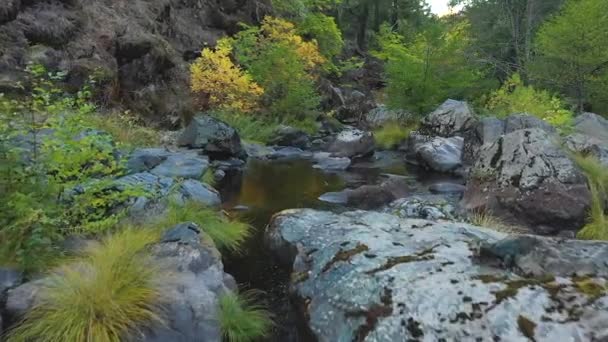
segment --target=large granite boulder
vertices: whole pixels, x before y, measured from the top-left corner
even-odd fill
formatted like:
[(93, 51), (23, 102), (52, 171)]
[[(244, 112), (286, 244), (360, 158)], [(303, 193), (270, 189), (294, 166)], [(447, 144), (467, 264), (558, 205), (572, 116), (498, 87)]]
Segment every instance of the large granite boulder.
[(198, 149), (202, 149), (206, 154), (219, 159), (223, 159), (231, 157), (246, 157), (240, 138), (236, 130), (224, 122), (207, 115), (199, 115), (194, 117), (182, 133), (177, 142), (179, 146), (181, 146)]
[(586, 155), (591, 155), (599, 159), (603, 165), (608, 166), (608, 120), (602, 117), (592, 113), (584, 113), (575, 118), (574, 127), (574, 132), (565, 139), (565, 146), (571, 150)]
[(413, 117), (411, 114), (403, 110), (396, 110), (387, 108), (385, 105), (380, 105), (368, 112), (365, 117), (366, 122), (370, 127), (374, 128), (381, 127), (387, 124), (396, 124), (407, 120)]
[(583, 113), (575, 118), (574, 123), (574, 131), (578, 133), (586, 135), (600, 140), (608, 143), (608, 120), (603, 117), (593, 113)]
[(144, 148), (135, 150), (131, 155), (127, 162), (127, 169), (132, 173), (144, 172), (148, 171), (158, 176), (174, 178), (183, 178), (200, 179), (208, 169), (209, 165), (209, 161), (207, 157), (198, 155), (191, 152), (172, 152), (162, 148)]
[(459, 168), (462, 164), (463, 138), (458, 136), (447, 138), (438, 136), (432, 137), (414, 134), (410, 136), (411, 152), (422, 166), (428, 169), (439, 172), (452, 172)]
[(348, 129), (339, 133), (329, 147), (329, 152), (331, 152), (333, 157), (342, 157), (355, 158), (368, 156), (374, 152), (375, 146), (375, 141), (372, 133), (355, 129)]
[(541, 119), (537, 117), (527, 113), (511, 114), (504, 120), (505, 124), (505, 133), (510, 133), (519, 130), (524, 129), (528, 129), (537, 128), (542, 130), (548, 133), (556, 133), (557, 131), (552, 125)]
[[(608, 265), (604, 262), (606, 243), (592, 243), (568, 242), (568, 251), (561, 251), (559, 247), (552, 248), (546, 264), (554, 265), (538, 276), (529, 276), (501, 266), (502, 260), (485, 251), (487, 245), (500, 246), (504, 234), (460, 223), (450, 223), (400, 218), (387, 214), (359, 211), (337, 214), (306, 209), (285, 211), (275, 215), (266, 232), (267, 244), (283, 262), (293, 267), (291, 290), (299, 302), (311, 333), (319, 342), (348, 341), (533, 341), (546, 342), (574, 340), (599, 341), (608, 338), (608, 296), (605, 290)], [(596, 266), (575, 274), (569, 273), (585, 257)], [(543, 249), (513, 249), (524, 261), (529, 254)], [(578, 258), (571, 263), (569, 257), (574, 253)]]
[(590, 202), (590, 196), (585, 177), (577, 166), (568, 156), (550, 134), (537, 128), (516, 131), (505, 135), (492, 144), (486, 144), (481, 148), (479, 158), (471, 170), (471, 175), (463, 200), (463, 207), (469, 210), (487, 210), (510, 221), (531, 228), (537, 233), (554, 234), (564, 230), (575, 231), (582, 227), (585, 221)]
[(454, 220), (458, 218), (457, 211), (457, 200), (456, 200), (450, 196), (438, 195), (434, 194), (426, 195), (420, 194), (398, 199), (388, 205), (383, 211), (384, 212), (392, 214), (402, 218), (414, 218), (430, 220)]
[(449, 99), (434, 111), (427, 115), (421, 122), (420, 132), (425, 135), (446, 137), (450, 137), (458, 135), (462, 135), (467, 131), (472, 128), (476, 120), (474, 111), (467, 102), (458, 101)]
[(492, 143), (505, 133), (505, 125), (504, 121), (493, 117), (486, 117), (488, 118), (483, 118), (476, 122), (472, 129), (465, 133), (464, 137), (463, 154), (463, 164), (470, 164), (474, 163), (478, 156), (479, 150), (483, 145)]

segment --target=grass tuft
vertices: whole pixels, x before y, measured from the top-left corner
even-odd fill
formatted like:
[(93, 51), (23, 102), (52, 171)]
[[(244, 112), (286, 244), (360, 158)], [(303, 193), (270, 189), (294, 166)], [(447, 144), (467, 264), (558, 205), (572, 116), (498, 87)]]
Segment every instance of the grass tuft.
[(249, 342), (265, 336), (273, 325), (270, 313), (262, 305), (256, 304), (256, 299), (259, 293), (252, 290), (238, 294), (230, 293), (222, 296), (219, 301), (219, 320), (223, 336), (229, 342)]
[(608, 240), (608, 219), (606, 216), (604, 202), (607, 197), (608, 181), (608, 171), (606, 167), (602, 165), (598, 159), (592, 156), (584, 156), (576, 153), (573, 158), (586, 175), (591, 194), (591, 206), (588, 223), (576, 234), (579, 239), (592, 240)]
[(385, 149), (391, 149), (397, 146), (408, 138), (412, 132), (418, 128), (418, 122), (410, 122), (405, 124), (398, 122), (392, 122), (386, 124), (382, 127), (375, 130), (374, 135), (377, 145)]
[(162, 301), (161, 294), (156, 278), (159, 270), (155, 267), (147, 251), (147, 247), (158, 240), (158, 233), (152, 230), (129, 228), (106, 238), (103, 242), (92, 247), (83, 255), (59, 268), (50, 277), (40, 292), (40, 301), (28, 312), (24, 318), (7, 336), (7, 342), (20, 342), (42, 340), (49, 342), (84, 341), (118, 342), (150, 323), (162, 324), (159, 305)]
[(130, 148), (139, 147), (149, 147), (158, 146), (160, 142), (160, 136), (158, 132), (152, 128), (141, 125), (135, 117), (127, 112), (123, 113), (112, 113), (105, 115), (92, 115), (90, 118), (93, 126), (110, 134), (119, 143)]
[(170, 228), (180, 223), (189, 222), (194, 222), (212, 239), (218, 248), (225, 249), (235, 252), (239, 252), (242, 245), (251, 234), (251, 227), (247, 224), (234, 220), (230, 220), (220, 213), (197, 202), (189, 201), (182, 205), (171, 203), (163, 217), (155, 226), (161, 230)]
[(494, 215), (489, 211), (485, 210), (477, 210), (469, 214), (468, 219), (469, 223), (479, 227), (491, 229), (500, 232), (508, 234), (526, 233), (527, 229), (506, 223), (503, 219)]

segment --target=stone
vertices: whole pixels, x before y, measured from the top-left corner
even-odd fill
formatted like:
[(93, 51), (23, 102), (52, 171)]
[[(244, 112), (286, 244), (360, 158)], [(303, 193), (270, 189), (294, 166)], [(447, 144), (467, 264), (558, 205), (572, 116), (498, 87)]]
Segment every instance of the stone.
[(423, 118), (421, 122), (420, 132), (425, 135), (445, 137), (460, 136), (473, 127), (476, 120), (474, 111), (467, 102), (458, 101), (449, 99), (435, 110)]
[(413, 117), (412, 114), (402, 110), (393, 110), (388, 108), (384, 105), (379, 105), (368, 113), (365, 118), (367, 123), (370, 127), (375, 128), (381, 127), (386, 124), (396, 124), (402, 122), (404, 122)]
[(330, 171), (339, 171), (348, 169), (351, 164), (351, 159), (346, 157), (332, 157), (331, 153), (325, 152), (318, 152), (313, 154), (312, 158), (314, 162), (313, 168)]
[(535, 128), (540, 129), (550, 134), (557, 133), (557, 130), (550, 124), (533, 115), (525, 113), (519, 114), (513, 114), (508, 116), (505, 120), (505, 133), (507, 134), (518, 130), (525, 129), (531, 129)]
[(177, 145), (192, 148), (201, 149), (210, 156), (216, 156), (220, 159), (235, 157), (239, 158), (244, 156), (245, 152), (241, 144), (240, 138), (236, 130), (224, 122), (207, 115), (198, 115), (188, 124), (178, 139)]
[(194, 155), (195, 154), (175, 153), (166, 158), (166, 159), (157, 166), (153, 168), (150, 172), (155, 175), (173, 178), (181, 178), (200, 179), (205, 173), (209, 167), (209, 161), (207, 157)]
[(274, 137), (269, 141), (270, 145), (285, 146), (298, 147), (296, 148), (307, 149), (311, 147), (310, 136), (305, 132), (296, 128), (290, 126), (280, 125), (277, 129), (273, 134)]
[(310, 159), (313, 155), (311, 152), (302, 150), (302, 149), (295, 147), (283, 147), (277, 149), (269, 155), (268, 154), (268, 159), (275, 160), (289, 160)]
[(383, 211), (384, 212), (392, 214), (402, 218), (414, 218), (432, 220), (454, 220), (459, 217), (456, 212), (456, 208), (455, 201), (447, 197), (439, 195), (416, 195), (398, 199), (388, 205)]
[(372, 133), (363, 131), (356, 129), (348, 129), (339, 133), (329, 147), (328, 151), (331, 152), (333, 157), (339, 157), (356, 158), (365, 157), (373, 153), (375, 148), (375, 141)]
[(40, 293), (48, 279), (44, 278), (25, 283), (17, 287), (8, 290), (6, 299), (5, 308), (4, 308), (6, 316), (10, 322), (15, 322), (22, 318), (27, 312), (31, 308), (38, 302)]
[(209, 207), (219, 207), (221, 204), (221, 200), (219, 192), (208, 185), (192, 179), (187, 179), (180, 183), (170, 196), (172, 200), (179, 204), (182, 204), (188, 201), (191, 201), (199, 203)]
[(409, 190), (406, 179), (394, 177), (389, 177), (388, 179), (379, 184), (375, 185), (366, 184), (353, 189), (348, 189), (338, 192), (331, 192), (320, 195), (319, 200), (329, 203), (338, 204), (343, 204), (351, 207), (363, 209), (374, 209), (379, 208), (391, 202), (397, 198), (404, 196)]
[(574, 133), (564, 138), (564, 144), (569, 150), (580, 153), (584, 155), (591, 155), (598, 159), (604, 166), (608, 166), (608, 141), (603, 141), (597, 138), (579, 133)]
[(129, 157), (126, 166), (129, 173), (136, 173), (148, 171), (152, 169), (157, 166), (168, 158), (172, 153), (168, 150), (164, 148), (141, 148), (133, 151)]
[[(507, 236), (491, 230), (462, 223), (438, 222), (415, 219), (402, 219), (392, 215), (374, 212), (355, 211), (338, 214), (307, 209), (284, 211), (274, 216), (266, 232), (266, 243), (280, 261), (292, 267), (291, 294), (306, 318), (306, 322), (314, 338), (320, 342), (347, 341), (405, 341), (414, 340), (437, 341), (530, 341), (600, 340), (608, 337), (608, 293), (600, 291), (591, 293), (580, 290), (581, 286), (600, 288), (608, 283), (606, 276), (601, 274), (590, 276), (584, 280), (565, 274), (529, 276), (501, 265), (486, 257), (481, 246), (497, 244)], [(558, 248), (553, 249), (565, 270), (575, 267), (582, 258), (589, 257), (598, 262), (604, 262), (606, 243), (597, 241), (597, 245), (585, 245), (590, 250), (569, 264), (570, 251), (564, 253)]]
[(177, 225), (166, 232), (159, 243), (152, 248), (152, 253), (161, 268), (167, 272), (166, 286), (163, 294), (165, 298), (164, 312), (168, 322), (164, 325), (155, 325), (149, 329), (142, 331), (142, 336), (137, 336), (136, 340), (144, 342), (179, 341), (199, 341), (222, 342), (220, 326), (217, 318), (219, 297), (236, 290), (236, 284), (233, 278), (224, 272), (221, 256), (211, 240), (201, 232), (200, 228), (194, 223), (186, 222)]
[(428, 169), (439, 172), (451, 172), (462, 166), (462, 153), (464, 138), (455, 136), (457, 137), (446, 138), (440, 137), (428, 137), (421, 142), (415, 143), (414, 142), (413, 151), (420, 164)]
[(249, 157), (249, 158), (260, 159), (266, 159), (271, 154), (275, 151), (272, 147), (270, 147), (260, 144), (255, 143), (243, 142), (243, 145), (245, 150)]
[(486, 117), (488, 118), (483, 118), (476, 122), (472, 129), (467, 132), (464, 136), (463, 155), (463, 163), (468, 165), (474, 163), (478, 156), (479, 150), (483, 145), (492, 143), (505, 133), (505, 125), (504, 121), (493, 117)]
[(341, 89), (340, 92), (342, 95), (344, 104), (336, 108), (336, 113), (335, 117), (342, 122), (352, 124), (360, 122), (365, 117), (363, 116), (376, 106), (375, 105), (371, 96), (368, 96), (361, 91), (349, 89)]
[(0, 303), (3, 299), (5, 291), (20, 285), (23, 281), (23, 272), (15, 268), (5, 267), (0, 267)]
[(590, 193), (587, 187), (586, 178), (577, 166), (554, 140), (550, 134), (540, 129), (536, 128), (516, 131), (505, 135), (492, 144), (485, 145), (481, 148), (479, 157), (470, 172), (471, 176), (462, 203), (465, 209), (474, 211), (487, 210), (514, 223), (531, 228), (537, 233), (546, 234), (556, 234), (562, 231), (576, 231), (584, 225), (590, 204)]
[(436, 183), (429, 186), (429, 190), (431, 193), (438, 194), (463, 194), (466, 188), (464, 185), (460, 184), (444, 182), (440, 182), (442, 183)]
[(584, 113), (574, 118), (574, 132), (582, 134), (591, 137), (595, 138), (608, 144), (608, 120), (603, 117), (593, 113)]

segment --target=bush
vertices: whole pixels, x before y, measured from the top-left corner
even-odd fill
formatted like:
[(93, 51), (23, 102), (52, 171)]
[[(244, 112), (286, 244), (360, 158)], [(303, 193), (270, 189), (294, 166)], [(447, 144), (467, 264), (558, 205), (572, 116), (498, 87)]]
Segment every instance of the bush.
[(591, 192), (591, 207), (589, 215), (589, 223), (578, 232), (577, 237), (581, 239), (596, 240), (608, 240), (608, 219), (605, 213), (605, 201), (608, 197), (608, 169), (596, 158), (592, 156), (583, 156), (575, 153), (574, 159), (587, 177), (588, 184)]
[(302, 23), (299, 25), (298, 30), (302, 36), (310, 37), (316, 40), (319, 46), (319, 50), (324, 57), (330, 61), (341, 53), (344, 46), (344, 43), (341, 32), (337, 26), (334, 18), (320, 13), (314, 13), (306, 16)]
[(271, 115), (283, 119), (291, 117), (301, 119), (319, 106), (320, 100), (315, 88), (315, 80), (320, 67), (327, 61), (320, 53), (315, 41), (306, 41), (297, 33), (294, 25), (284, 20), (270, 17), (265, 17), (261, 27), (247, 27), (233, 38), (234, 53), (238, 62), (250, 72), (254, 80), (264, 88), (265, 92), (262, 102), (268, 109)]
[(238, 295), (231, 293), (223, 295), (220, 299), (219, 306), (219, 319), (222, 333), (228, 342), (243, 342), (254, 341), (266, 335), (269, 331), (273, 324), (269, 313), (263, 306), (256, 304), (256, 292), (249, 291)]
[(159, 235), (153, 231), (145, 229), (126, 229), (107, 238), (99, 245), (91, 249), (84, 255), (57, 270), (45, 284), (40, 293), (40, 301), (26, 315), (22, 322), (9, 332), (7, 342), (15, 342), (41, 340), (52, 342), (77, 341), (122, 341), (146, 324), (162, 324), (158, 306), (162, 299), (160, 290), (157, 285), (158, 270), (154, 265), (146, 249), (151, 244), (157, 241)]
[(387, 123), (382, 127), (374, 131), (374, 137), (377, 145), (385, 149), (391, 149), (397, 146), (408, 138), (409, 138), (410, 134), (418, 128), (418, 122), (411, 122), (404, 124), (400, 122), (393, 122), (391, 123)]
[(504, 83), (502, 87), (491, 94), (485, 108), (498, 117), (504, 117), (516, 113), (528, 113), (536, 116), (557, 127), (567, 128), (572, 122), (573, 115), (571, 111), (564, 109), (565, 105), (559, 98), (544, 90), (538, 90), (530, 86), (524, 85), (519, 74), (514, 74)]
[(214, 109), (234, 110), (242, 112), (250, 112), (257, 108), (257, 103), (260, 96), (264, 93), (263, 89), (253, 82), (250, 75), (242, 70), (231, 61), (230, 56), (232, 49), (232, 45), (229, 39), (224, 38), (219, 40), (215, 49), (206, 48), (202, 51), (201, 55), (191, 66), (191, 87), (193, 92), (200, 94), (199, 103), (203, 110)]
[(160, 229), (167, 229), (184, 222), (194, 222), (213, 240), (218, 248), (223, 248), (234, 252), (238, 252), (243, 244), (250, 235), (250, 226), (244, 223), (227, 219), (225, 216), (197, 202), (189, 201), (182, 205), (174, 203), (170, 204), (162, 219), (155, 223), (155, 226)]

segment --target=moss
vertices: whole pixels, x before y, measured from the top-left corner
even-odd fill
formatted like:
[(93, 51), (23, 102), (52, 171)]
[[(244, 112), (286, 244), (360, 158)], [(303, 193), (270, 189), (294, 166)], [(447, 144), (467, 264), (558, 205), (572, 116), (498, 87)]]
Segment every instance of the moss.
[(581, 293), (586, 295), (592, 299), (596, 299), (607, 294), (608, 293), (608, 289), (604, 286), (598, 283), (589, 277), (573, 277), (572, 280), (576, 289)]
[(556, 280), (553, 276), (549, 275), (539, 277), (535, 278), (527, 278), (509, 281), (505, 282), (506, 288), (495, 293), (496, 300), (496, 304), (499, 304), (503, 301), (509, 298), (515, 297), (521, 288), (535, 286), (540, 286), (545, 287), (546, 284), (552, 283)]
[(397, 122), (393, 122), (387, 123), (382, 127), (374, 131), (374, 135), (377, 145), (385, 149), (391, 149), (397, 146), (408, 138), (409, 138), (410, 134), (418, 128), (418, 122), (403, 123)]
[(366, 274), (374, 274), (380, 272), (385, 271), (397, 265), (407, 263), (420, 261), (431, 260), (435, 258), (432, 254), (436, 246), (429, 248), (424, 250), (413, 255), (390, 257), (387, 260), (384, 264), (376, 268), (366, 272)]
[(361, 244), (357, 244), (354, 248), (347, 250), (340, 249), (328, 263), (323, 267), (322, 272), (327, 272), (335, 264), (339, 262), (345, 262), (350, 260), (354, 256), (361, 253), (365, 252), (369, 250), (368, 246)]
[(537, 324), (522, 315), (519, 315), (517, 321), (518, 326), (523, 335), (529, 339), (533, 341), (535, 341), (535, 331)]
[(295, 272), (291, 274), (291, 283), (294, 283), (292, 284), (303, 282), (309, 279), (310, 275), (309, 272)]

